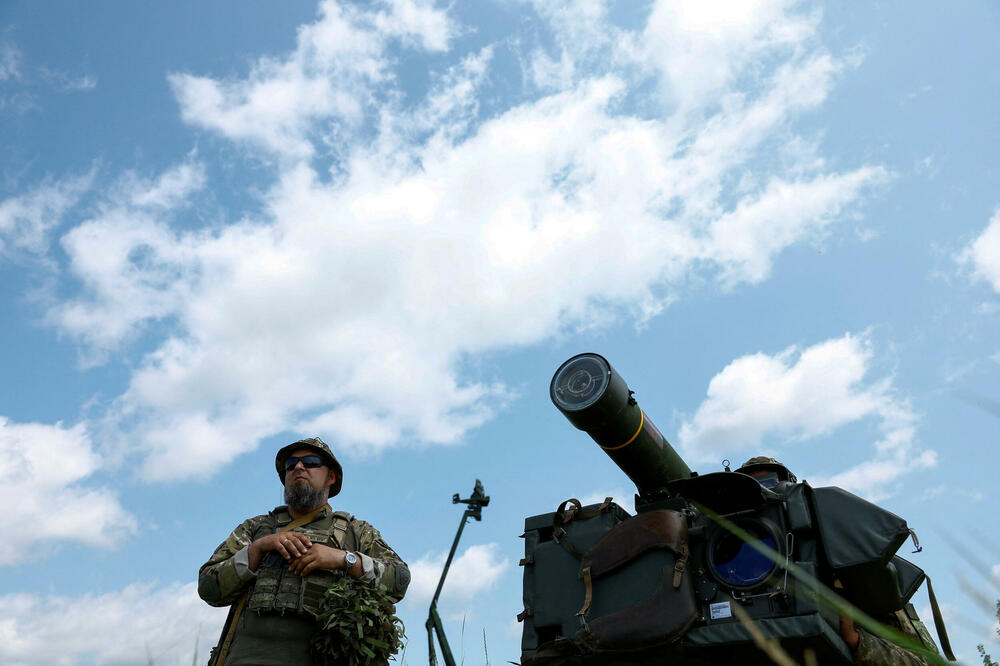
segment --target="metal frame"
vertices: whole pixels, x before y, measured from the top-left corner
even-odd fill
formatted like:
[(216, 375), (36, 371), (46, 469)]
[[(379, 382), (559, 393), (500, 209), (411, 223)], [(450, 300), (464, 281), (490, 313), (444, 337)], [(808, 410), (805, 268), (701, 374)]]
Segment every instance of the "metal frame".
[(434, 647), (434, 635), (436, 634), (441, 650), (442, 656), (446, 666), (456, 666), (455, 661), (446, 638), (443, 626), (437, 610), (437, 602), (443, 587), (444, 582), (465, 525), (470, 517), (481, 522), (481, 509), (489, 504), (490, 498), (485, 495), (481, 481), (477, 478), (471, 497), (462, 500), (457, 492), (452, 497), (453, 504), (467, 504), (468, 508), (464, 511), (455, 537), (445, 564), (435, 593), (430, 605), (428, 618), (425, 624), (428, 632), (429, 666), (437, 666), (438, 663)]

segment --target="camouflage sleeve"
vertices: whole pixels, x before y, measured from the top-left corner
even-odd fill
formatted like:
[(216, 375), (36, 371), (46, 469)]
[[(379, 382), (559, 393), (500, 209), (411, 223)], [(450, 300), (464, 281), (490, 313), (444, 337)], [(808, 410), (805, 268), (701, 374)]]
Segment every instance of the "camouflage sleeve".
[(857, 626), (859, 642), (854, 654), (854, 664), (861, 666), (930, 666), (931, 662), (896, 644), (881, 638)]
[(198, 587), (199, 596), (211, 606), (226, 606), (235, 602), (255, 576), (249, 569), (245, 550), (254, 539), (253, 534), (257, 525), (257, 519), (249, 519), (236, 528), (223, 543), (218, 546), (209, 560), (199, 568)]
[(406, 564), (388, 545), (377, 530), (367, 522), (355, 519), (351, 524), (351, 528), (355, 535), (359, 552), (371, 558), (373, 562), (373, 581), (387, 591), (397, 602), (403, 598), (410, 581), (410, 573)]

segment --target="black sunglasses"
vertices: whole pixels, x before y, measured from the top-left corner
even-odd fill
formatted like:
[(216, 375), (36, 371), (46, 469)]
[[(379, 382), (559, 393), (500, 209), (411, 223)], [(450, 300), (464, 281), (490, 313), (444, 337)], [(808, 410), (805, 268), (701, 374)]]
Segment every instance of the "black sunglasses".
[(325, 464), (322, 458), (317, 455), (305, 455), (307, 456), (297, 457), (293, 456), (286, 459), (284, 465), (285, 471), (290, 471), (301, 461), (305, 468), (312, 469), (320, 467)]

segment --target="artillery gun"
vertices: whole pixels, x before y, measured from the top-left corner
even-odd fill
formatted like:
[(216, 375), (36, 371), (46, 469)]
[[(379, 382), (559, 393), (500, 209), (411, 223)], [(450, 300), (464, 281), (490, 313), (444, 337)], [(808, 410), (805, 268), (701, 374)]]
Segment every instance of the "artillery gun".
[[(775, 639), (792, 658), (801, 660), (808, 651), (822, 664), (851, 664), (851, 656), (838, 631), (843, 599), (873, 618), (902, 610), (915, 614), (909, 600), (926, 577), (921, 569), (895, 553), (909, 537), (917, 538), (902, 518), (842, 489), (811, 486), (788, 474), (766, 487), (751, 475), (729, 470), (701, 475), (691, 470), (639, 406), (625, 382), (603, 357), (591, 353), (576, 355), (558, 367), (550, 386), (550, 399), (574, 426), (588, 433), (636, 485), (635, 516), (611, 501), (583, 507), (576, 499), (564, 502), (554, 511), (525, 519), (525, 556), (523, 560), (522, 665), (565, 664), (647, 664), (774, 663), (754, 645), (753, 630)], [(946, 654), (950, 653), (941, 623), (938, 631)]]

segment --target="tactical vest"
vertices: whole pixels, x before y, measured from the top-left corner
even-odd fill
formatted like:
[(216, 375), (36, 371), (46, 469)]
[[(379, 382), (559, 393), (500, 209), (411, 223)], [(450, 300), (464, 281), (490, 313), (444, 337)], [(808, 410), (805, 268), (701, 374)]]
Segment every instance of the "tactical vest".
[[(257, 571), (257, 577), (249, 594), (246, 610), (259, 613), (276, 612), (282, 614), (290, 612), (316, 619), (325, 594), (333, 582), (345, 575), (343, 570), (332, 571), (318, 568), (305, 576), (290, 571), (288, 562), (275, 552), (271, 552), (262, 561)], [(291, 530), (305, 535), (314, 543), (349, 550), (357, 550), (356, 538), (349, 528), (352, 515), (343, 511), (336, 511), (332, 517), (332, 524), (322, 527), (314, 522)], [(277, 532), (281, 525), (274, 523), (270, 525), (271, 533)]]

